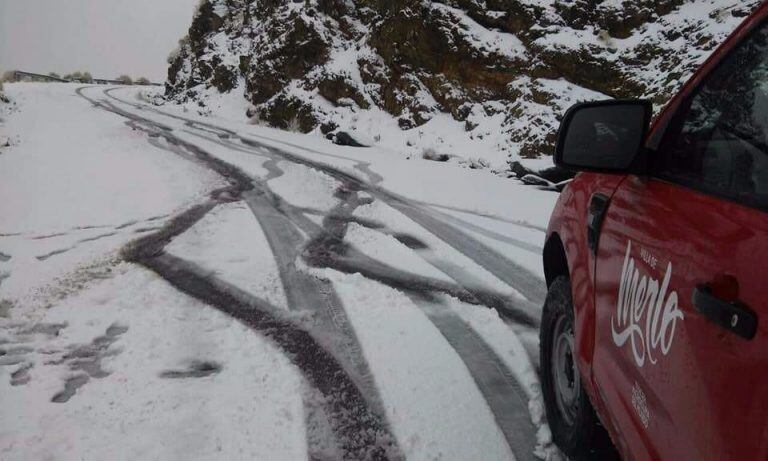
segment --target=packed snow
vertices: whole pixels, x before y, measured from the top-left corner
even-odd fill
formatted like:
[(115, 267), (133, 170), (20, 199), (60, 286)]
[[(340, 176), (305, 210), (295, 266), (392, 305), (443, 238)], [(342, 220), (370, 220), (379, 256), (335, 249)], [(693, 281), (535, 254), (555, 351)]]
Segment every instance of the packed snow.
[[(5, 89), (20, 105), (0, 129), (20, 142), (0, 153), (0, 274), (0, 458), (9, 459), (47, 458), (336, 459), (345, 439), (304, 361), (286, 350), (285, 337), (244, 317), (188, 294), (158, 270), (124, 261), (122, 247), (138, 238), (156, 235), (190, 207), (211, 202), (211, 192), (230, 183), (198, 158), (179, 154), (179, 142), (192, 144), (245, 173), (255, 188), (249, 197), (280, 197), (275, 210), (265, 218), (255, 205), (238, 196), (223, 200), (178, 236), (171, 236), (160, 253), (197, 267), (207, 280), (216, 280), (276, 309), (265, 312), (290, 328), (308, 332), (316, 347), (324, 347), (361, 391), (370, 410), (382, 420), (406, 459), (558, 459), (544, 421), (535, 360), (535, 328), (516, 323), (472, 299), (467, 292), (493, 293), (535, 315), (541, 299), (492, 270), (483, 259), (437, 231), (448, 229), (515, 263), (543, 287), (543, 274), (538, 254), (557, 195), (481, 170), (394, 155), (387, 148), (343, 148), (321, 138), (186, 112), (182, 107), (146, 105), (147, 88), (84, 88), (81, 94), (101, 104), (96, 108), (69, 84), (12, 84)], [(294, 237), (309, 245), (322, 229), (330, 233), (336, 220), (349, 219), (341, 246), (334, 243), (324, 251), (341, 251), (342, 263), (361, 265), (352, 270), (321, 266), (297, 248), (295, 260), (282, 257), (274, 230), (264, 227), (268, 219), (275, 226), (298, 226)], [(473, 361), (472, 347), (502, 368), (523, 402), (514, 415), (528, 426), (524, 443), (500, 421), (500, 410), (490, 403), (499, 398)], [(311, 311), (293, 312), (292, 300), (308, 296), (309, 287), (284, 285), (293, 279), (320, 282), (321, 298), (342, 310), (329, 312), (331, 323)], [(124, 123), (129, 119), (104, 109), (111, 105), (142, 120), (140, 131)], [(359, 356), (334, 349), (339, 342), (359, 349)], [(435, 284), (431, 295), (412, 280)], [(343, 202), (353, 192), (357, 201)]]
[(96, 260), (113, 256), (115, 251), (141, 233), (161, 225), (164, 219), (198, 201), (212, 189), (222, 184), (221, 179), (200, 166), (163, 153), (147, 143), (145, 135), (126, 126), (123, 118), (97, 111), (75, 93), (76, 85), (29, 84), (5, 85), (7, 92), (20, 108), (7, 117), (3, 130), (18, 141), (18, 145), (2, 150), (0, 156), (0, 249), (11, 258), (2, 264), (7, 275), (0, 286), (0, 298), (16, 299), (22, 307), (29, 302), (28, 298), (60, 278)]

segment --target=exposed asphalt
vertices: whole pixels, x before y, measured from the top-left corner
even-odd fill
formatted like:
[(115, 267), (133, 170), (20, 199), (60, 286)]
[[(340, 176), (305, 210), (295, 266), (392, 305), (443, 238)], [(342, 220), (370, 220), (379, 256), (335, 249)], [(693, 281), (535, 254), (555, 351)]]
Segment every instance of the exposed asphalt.
[[(229, 129), (167, 113), (153, 107), (121, 99), (107, 90), (97, 98), (85, 93), (86, 86), (76, 92), (96, 107), (127, 118), (126, 125), (146, 133), (148, 142), (216, 172), (227, 180), (228, 186), (212, 192), (208, 200), (173, 218), (166, 226), (131, 243), (123, 251), (124, 258), (151, 269), (181, 291), (202, 301), (237, 319), (273, 341), (298, 366), (311, 386), (324, 398), (323, 411), (345, 459), (399, 459), (404, 457), (384, 413), (383, 405), (357, 337), (332, 283), (296, 266), (300, 261), (308, 266), (358, 274), (404, 292), (420, 306), (464, 362), (491, 409), (517, 460), (535, 459), (536, 429), (530, 418), (527, 397), (520, 384), (482, 337), (443, 304), (445, 294), (482, 308), (494, 308), (521, 328), (535, 329), (538, 325), (538, 311), (545, 294), (542, 280), (513, 261), (474, 238), (465, 231), (490, 232), (427, 205), (407, 199), (379, 186), (382, 179), (367, 163), (351, 158), (322, 153), (273, 139), (241, 135)], [(291, 311), (287, 313), (234, 287), (192, 263), (164, 252), (164, 247), (219, 204), (231, 201), (244, 201), (256, 217), (274, 254)], [(522, 294), (525, 299), (495, 293), (470, 273), (438, 255), (414, 235), (396, 234), (383, 223), (368, 222), (353, 216), (355, 209), (374, 200), (381, 200)], [(307, 217), (307, 211), (288, 203), (271, 189), (268, 182), (283, 175), (283, 162), (323, 173), (337, 180), (336, 206), (324, 215), (321, 225)], [(453, 283), (422, 276), (374, 260), (344, 241), (350, 221), (394, 236), (426, 261), (450, 277)], [(173, 127), (138, 115), (145, 111), (185, 123), (183, 132), (236, 151), (261, 157), (268, 174), (256, 178), (219, 159), (194, 143), (178, 138)], [(278, 148), (276, 144), (317, 154), (351, 160), (365, 180), (330, 166)], [(531, 252), (541, 251), (535, 246), (494, 233), (492, 237)]]

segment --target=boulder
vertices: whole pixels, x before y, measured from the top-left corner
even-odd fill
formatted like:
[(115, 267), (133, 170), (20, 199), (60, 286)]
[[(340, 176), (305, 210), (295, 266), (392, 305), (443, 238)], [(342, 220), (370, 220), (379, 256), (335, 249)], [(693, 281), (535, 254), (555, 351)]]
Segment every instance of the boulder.
[(329, 133), (326, 137), (331, 140), (335, 144), (344, 146), (357, 147), (368, 147), (358, 141), (354, 138), (348, 133), (343, 131), (338, 131), (334, 133)]

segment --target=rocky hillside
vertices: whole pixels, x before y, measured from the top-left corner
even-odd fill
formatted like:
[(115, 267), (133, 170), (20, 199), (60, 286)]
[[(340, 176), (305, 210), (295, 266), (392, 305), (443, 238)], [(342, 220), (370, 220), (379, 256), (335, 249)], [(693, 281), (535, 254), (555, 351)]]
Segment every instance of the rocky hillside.
[(472, 165), (490, 165), (501, 170), (509, 159), (537, 157), (551, 153), (559, 116), (575, 101), (611, 97), (646, 97), (662, 105), (691, 72), (760, 1), (754, 0), (202, 0), (189, 32), (171, 58), (166, 93), (168, 99), (193, 107), (202, 113), (237, 109), (236, 115), (280, 128), (327, 134), (345, 131), (365, 143), (382, 145), (408, 154), (469, 159)]

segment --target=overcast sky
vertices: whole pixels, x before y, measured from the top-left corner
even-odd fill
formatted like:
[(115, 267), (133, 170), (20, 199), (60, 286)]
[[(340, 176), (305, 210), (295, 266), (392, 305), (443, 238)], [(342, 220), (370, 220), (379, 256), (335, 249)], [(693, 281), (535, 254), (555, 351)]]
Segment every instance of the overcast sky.
[(145, 76), (154, 81), (165, 81), (167, 67), (166, 58), (187, 31), (198, 0), (0, 0), (0, 70), (17, 69), (40, 73), (56, 72), (62, 74), (78, 70), (89, 71), (96, 77), (113, 78), (126, 73), (135, 77)]

